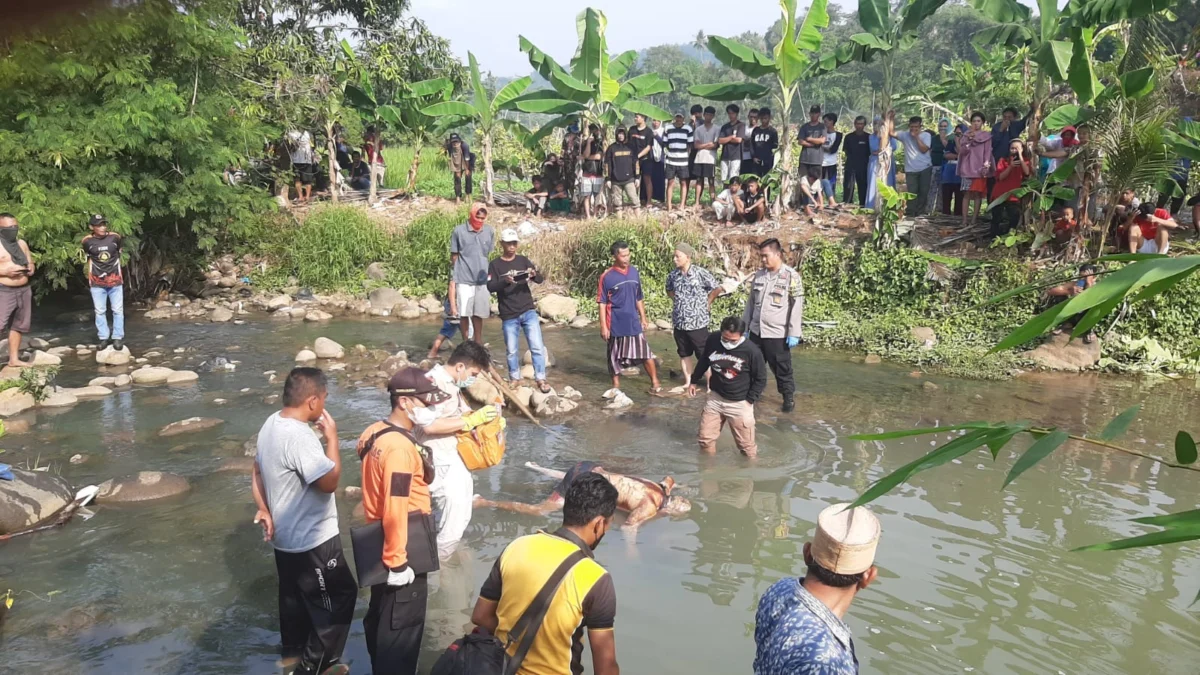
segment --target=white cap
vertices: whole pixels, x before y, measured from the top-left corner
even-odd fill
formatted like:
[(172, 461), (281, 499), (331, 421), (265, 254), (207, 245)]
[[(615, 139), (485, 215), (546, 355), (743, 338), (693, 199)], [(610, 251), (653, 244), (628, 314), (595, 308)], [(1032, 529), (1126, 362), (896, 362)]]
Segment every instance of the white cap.
[(877, 517), (865, 507), (848, 509), (849, 504), (842, 503), (828, 507), (819, 514), (816, 534), (812, 542), (811, 553), (815, 561), (822, 567), (837, 574), (852, 575), (864, 572), (872, 566), (878, 542), (881, 535), (881, 526)]
[(518, 242), (519, 240), (518, 232), (515, 229), (509, 228), (502, 231), (500, 240), (503, 242)]

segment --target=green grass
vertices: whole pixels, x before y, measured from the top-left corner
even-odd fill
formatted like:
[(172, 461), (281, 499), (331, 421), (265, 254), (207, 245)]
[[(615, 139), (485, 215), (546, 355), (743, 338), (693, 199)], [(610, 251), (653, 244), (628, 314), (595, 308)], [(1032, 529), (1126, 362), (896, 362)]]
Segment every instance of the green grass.
[[(427, 145), (422, 148), (415, 187), (418, 194), (450, 199), (454, 199), (453, 175), (448, 166), (448, 159), (440, 146)], [(387, 167), (383, 182), (384, 189), (403, 189), (407, 187), (408, 174), (416, 149), (411, 146), (387, 147), (383, 152)], [(511, 185), (505, 172), (495, 172), (495, 190), (509, 190), (522, 192), (530, 188), (530, 182), (513, 178)], [(482, 159), (477, 151), (477, 170), (473, 177), (475, 195), (482, 195)]]

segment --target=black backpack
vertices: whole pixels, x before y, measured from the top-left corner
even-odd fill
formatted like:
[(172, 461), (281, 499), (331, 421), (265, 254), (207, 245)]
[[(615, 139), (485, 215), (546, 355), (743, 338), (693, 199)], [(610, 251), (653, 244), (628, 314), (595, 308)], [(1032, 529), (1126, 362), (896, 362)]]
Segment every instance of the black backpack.
[[(507, 636), (507, 644), (493, 635), (472, 632), (457, 640), (441, 655), (431, 671), (431, 675), (515, 675), (531, 647), (548, 610), (551, 601), (566, 574), (587, 555), (581, 549), (566, 558), (550, 577)], [(517, 651), (510, 659), (506, 651), (514, 642), (518, 643)]]

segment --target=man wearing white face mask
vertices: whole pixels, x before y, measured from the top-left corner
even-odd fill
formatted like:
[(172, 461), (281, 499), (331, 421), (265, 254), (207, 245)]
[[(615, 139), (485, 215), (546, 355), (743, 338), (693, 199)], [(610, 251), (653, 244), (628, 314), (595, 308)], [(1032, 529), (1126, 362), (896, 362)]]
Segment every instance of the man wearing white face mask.
[(413, 409), (412, 418), (420, 441), (432, 450), (436, 476), (430, 486), (433, 510), (438, 529), (437, 540), (439, 556), (444, 560), (453, 553), (471, 519), (473, 504), (473, 479), (458, 453), (457, 432), (467, 431), (498, 418), (499, 410), (491, 404), (473, 412), (461, 392), (473, 384), (480, 372), (490, 368), (490, 356), (486, 348), (474, 341), (466, 341), (457, 346), (445, 365), (437, 365), (426, 374), (440, 390), (449, 395), (448, 399), (430, 407)]
[(710, 392), (700, 420), (698, 439), (701, 450), (709, 454), (715, 454), (717, 441), (724, 426), (729, 423), (737, 448), (751, 460), (757, 456), (755, 433), (754, 403), (762, 396), (767, 380), (767, 367), (762, 353), (754, 343), (748, 340), (746, 322), (739, 317), (731, 316), (722, 321), (719, 332), (709, 336), (690, 381), (687, 395), (695, 397), (697, 387), (695, 383), (701, 381), (706, 371), (712, 370), (708, 380)]

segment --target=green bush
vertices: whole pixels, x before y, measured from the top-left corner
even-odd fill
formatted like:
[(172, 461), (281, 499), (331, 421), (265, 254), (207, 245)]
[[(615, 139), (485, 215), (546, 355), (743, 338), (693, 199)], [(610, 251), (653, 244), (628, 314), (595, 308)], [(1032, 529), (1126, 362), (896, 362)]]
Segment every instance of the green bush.
[(411, 295), (423, 295), (430, 292), (439, 297), (445, 297), (451, 268), (450, 264), (449, 241), (455, 227), (467, 220), (466, 208), (452, 211), (435, 211), (425, 214), (411, 222), (399, 236), (394, 247), (395, 254), (391, 261), (389, 283), (406, 289)]
[(370, 220), (365, 210), (351, 206), (320, 205), (312, 210), (304, 220), (289, 233), (285, 230), (279, 231), (284, 243), (279, 248), (281, 269), (299, 279), (301, 285), (319, 291), (341, 289), (353, 286), (360, 287), (365, 277), (365, 268), (372, 262), (388, 260), (395, 252), (394, 240)]

